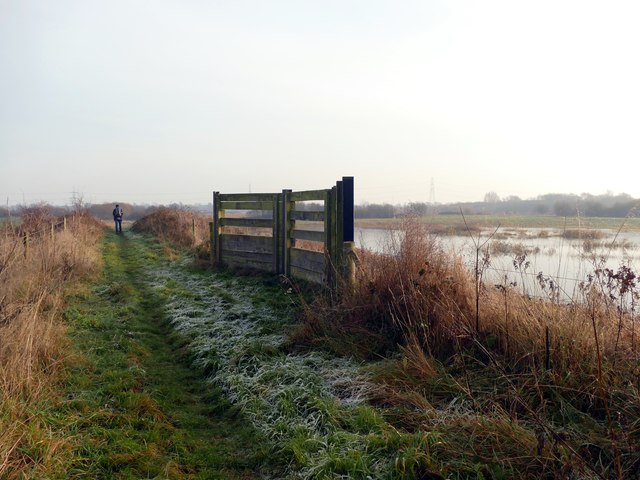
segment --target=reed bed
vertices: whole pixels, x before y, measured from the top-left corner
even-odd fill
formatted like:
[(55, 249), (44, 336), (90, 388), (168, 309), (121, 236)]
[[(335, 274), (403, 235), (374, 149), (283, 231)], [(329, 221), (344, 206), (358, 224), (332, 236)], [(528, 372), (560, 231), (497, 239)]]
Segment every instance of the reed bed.
[(45, 207), (34, 207), (25, 210), (18, 227), (11, 222), (4, 223), (0, 236), (0, 478), (46, 478), (61, 462), (59, 453), (67, 441), (56, 434), (47, 418), (47, 406), (56, 396), (55, 383), (65, 355), (65, 329), (60, 317), (63, 300), (63, 288), (73, 281), (95, 273), (100, 259), (95, 245), (104, 226), (80, 210), (69, 218), (64, 229), (64, 220), (53, 218)]
[(440, 432), (445, 453), (440, 470), (450, 476), (477, 469), (486, 478), (500, 478), (504, 475), (520, 478), (637, 478), (640, 474), (640, 350), (636, 309), (639, 293), (635, 273), (622, 265), (617, 271), (597, 267), (581, 281), (578, 295), (570, 302), (560, 302), (556, 284), (551, 277), (539, 275), (540, 288), (547, 298), (531, 298), (507, 280), (501, 285), (487, 284), (482, 274), (490, 262), (489, 254), (480, 255), (473, 271), (465, 267), (461, 256), (445, 252), (425, 227), (408, 219), (383, 254), (361, 251), (356, 285), (338, 298), (318, 298), (306, 306), (303, 323), (293, 335), (293, 341), (367, 358), (388, 358), (373, 369), (380, 388), (371, 400), (385, 408), (387, 418), (402, 429)]

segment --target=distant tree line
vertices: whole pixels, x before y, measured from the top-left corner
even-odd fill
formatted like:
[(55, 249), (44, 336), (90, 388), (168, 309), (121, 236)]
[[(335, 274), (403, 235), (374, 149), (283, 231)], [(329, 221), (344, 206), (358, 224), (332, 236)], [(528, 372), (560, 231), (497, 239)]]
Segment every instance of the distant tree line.
[[(425, 202), (413, 202), (401, 205), (393, 205), (389, 203), (367, 203), (356, 205), (354, 213), (356, 218), (391, 218), (409, 215), (437, 215), (458, 214), (462, 211), (465, 215), (480, 214), (507, 214), (573, 216), (579, 215), (587, 217), (624, 217), (640, 209), (640, 200), (624, 193), (615, 195), (610, 193), (599, 195), (584, 193), (580, 195), (570, 194), (546, 194), (530, 199), (522, 199), (514, 195), (501, 198), (492, 190), (485, 195), (483, 201), (445, 204), (433, 204)], [(159, 205), (139, 205), (122, 202), (120, 204), (124, 211), (126, 220), (137, 220), (155, 211)], [(115, 203), (86, 204), (82, 206), (97, 218), (110, 220)], [(0, 207), (0, 218), (10, 216), (20, 217), (22, 211), (34, 205), (21, 206)], [(177, 207), (203, 213), (212, 213), (212, 204), (184, 205), (180, 203), (163, 206)], [(76, 207), (67, 207), (53, 206), (41, 203), (36, 206), (47, 208), (52, 216), (61, 216), (69, 214)], [(322, 204), (315, 202), (302, 202), (295, 207), (300, 210), (322, 210)], [(268, 217), (271, 212), (265, 212)]]
[(516, 196), (509, 196), (502, 199), (494, 192), (488, 192), (482, 202), (472, 202), (441, 204), (433, 204), (425, 202), (414, 202), (402, 205), (378, 204), (364, 204), (355, 207), (355, 218), (393, 218), (410, 214), (419, 216), (432, 215), (460, 214), (461, 210), (465, 214), (507, 214), (573, 216), (579, 215), (587, 217), (625, 217), (640, 207), (640, 199), (636, 199), (626, 193), (614, 195), (609, 193), (601, 195), (594, 195), (585, 193), (580, 195), (570, 194), (546, 194), (530, 199), (522, 199)]
[[(54, 217), (59, 217), (71, 215), (73, 211), (79, 207), (87, 211), (95, 217), (99, 219), (112, 220), (112, 212), (116, 203), (113, 203), (87, 204), (85, 205), (69, 207), (63, 206), (55, 206), (44, 203), (40, 203), (28, 205), (10, 206), (0, 207), (0, 218), (13, 217), (20, 217), (25, 211), (29, 211), (36, 206), (46, 210), (48, 214)], [(118, 203), (124, 212), (124, 219), (127, 220), (135, 221), (152, 213), (160, 207), (159, 205), (139, 205), (122, 202)], [(171, 204), (164, 206), (173, 207), (177, 207), (198, 212), (212, 212), (212, 205), (193, 205)]]

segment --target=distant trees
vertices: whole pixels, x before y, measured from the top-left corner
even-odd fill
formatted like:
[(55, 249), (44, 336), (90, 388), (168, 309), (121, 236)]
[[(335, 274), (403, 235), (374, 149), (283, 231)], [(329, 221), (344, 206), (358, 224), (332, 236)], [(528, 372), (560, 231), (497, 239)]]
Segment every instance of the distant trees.
[(396, 211), (396, 207), (388, 203), (381, 204), (370, 204), (356, 205), (354, 208), (354, 214), (355, 218), (394, 218)]
[(487, 203), (496, 203), (500, 202), (500, 198), (498, 194), (494, 191), (490, 191), (485, 194), (484, 198), (484, 202)]
[[(640, 201), (627, 194), (611, 194), (595, 195), (584, 193), (580, 195), (570, 194), (547, 194), (529, 199), (523, 199), (514, 195), (510, 195), (501, 200), (497, 192), (491, 191), (485, 194), (482, 202), (435, 204), (424, 202), (413, 202), (403, 205), (393, 205), (389, 203), (367, 203), (355, 206), (355, 217), (363, 219), (370, 218), (393, 218), (405, 215), (459, 214), (461, 210), (466, 214), (504, 214), (574, 216), (579, 215), (591, 217), (625, 217), (634, 209), (640, 209)], [(120, 202), (127, 220), (136, 220), (153, 212), (159, 206), (139, 205)], [(82, 207), (98, 218), (110, 220), (115, 203), (105, 203), (89, 205), (79, 201)], [(0, 218), (10, 216), (19, 216), (27, 206), (13, 206), (9, 207), (0, 207)], [(59, 207), (42, 204), (35, 204), (40, 207), (45, 206), (53, 216), (67, 215), (75, 209), (71, 207)], [(212, 204), (180, 205), (178, 207), (209, 214), (212, 210)], [(314, 202), (302, 202), (296, 207), (305, 210), (322, 210), (323, 204)]]

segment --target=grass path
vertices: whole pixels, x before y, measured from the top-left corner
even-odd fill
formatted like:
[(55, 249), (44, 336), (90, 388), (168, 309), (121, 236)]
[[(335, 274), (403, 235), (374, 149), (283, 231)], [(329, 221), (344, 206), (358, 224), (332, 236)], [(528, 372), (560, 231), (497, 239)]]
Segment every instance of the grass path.
[(104, 269), (100, 282), (69, 295), (66, 313), (73, 345), (66, 378), (67, 395), (58, 408), (59, 423), (64, 424), (76, 450), (63, 478), (254, 479), (394, 479), (441, 478), (443, 444), (437, 431), (403, 431), (390, 425), (379, 410), (365, 401), (375, 387), (359, 362), (318, 350), (299, 350), (286, 340), (293, 325), (291, 296), (276, 283), (194, 268), (191, 261), (144, 237), (127, 232), (122, 236), (107, 234), (103, 243)]
[(57, 408), (58, 422), (64, 424), (74, 448), (73, 462), (64, 468), (67, 478), (97, 478), (242, 479), (262, 478), (268, 453), (259, 435), (225, 399), (219, 390), (204, 382), (202, 374), (189, 366), (190, 360), (183, 338), (170, 327), (165, 315), (166, 300), (160, 292), (148, 286), (145, 267), (166, 261), (159, 245), (150, 245), (145, 239), (105, 234), (102, 249), (104, 262), (103, 275), (95, 285), (83, 287), (69, 295), (65, 314), (70, 330), (70, 362), (65, 377), (66, 396)]

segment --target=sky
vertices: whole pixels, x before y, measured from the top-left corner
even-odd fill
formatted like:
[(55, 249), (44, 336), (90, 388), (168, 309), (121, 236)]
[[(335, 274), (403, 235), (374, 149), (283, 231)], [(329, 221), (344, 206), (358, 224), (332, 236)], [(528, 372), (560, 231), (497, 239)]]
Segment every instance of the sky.
[(214, 190), (227, 193), (329, 188), (344, 176), (354, 176), (356, 203), (434, 201), (441, 203), (482, 200), (486, 192), (526, 199), (547, 193), (626, 193), (640, 198), (640, 1), (405, 0), (273, 0), (108, 0), (0, 0), (0, 202), (12, 204), (69, 203), (75, 194), (88, 202), (173, 203), (209, 203)]

